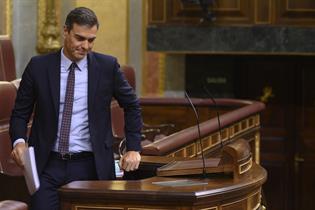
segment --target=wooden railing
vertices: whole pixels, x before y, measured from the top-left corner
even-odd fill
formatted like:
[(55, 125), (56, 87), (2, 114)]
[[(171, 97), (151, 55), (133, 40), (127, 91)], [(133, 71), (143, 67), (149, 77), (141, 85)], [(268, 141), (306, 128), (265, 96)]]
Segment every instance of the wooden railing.
[[(209, 99), (192, 99), (193, 103), (202, 115), (202, 121), (200, 125), (201, 140), (204, 152), (209, 156), (215, 156), (224, 145), (234, 141), (239, 138), (244, 138), (249, 141), (251, 146), (254, 160), (259, 164), (259, 150), (260, 132), (259, 134), (260, 120), (259, 113), (266, 107), (262, 102), (231, 99), (216, 99), (217, 106)], [(199, 142), (198, 128), (196, 124), (196, 120), (191, 108), (185, 98), (141, 98), (141, 104), (143, 111), (144, 120), (154, 124), (158, 120), (150, 120), (145, 116), (149, 115), (153, 119), (155, 114), (161, 121), (167, 118), (167, 122), (175, 124), (175, 126), (184, 127), (181, 123), (182, 119), (186, 120), (185, 125), (191, 125), (172, 134), (144, 146), (142, 152), (143, 155), (155, 156), (178, 157), (195, 157), (200, 155), (201, 149)], [(179, 117), (177, 110), (183, 109), (187, 110)], [(214, 113), (217, 111), (221, 113), (218, 118)], [(169, 110), (173, 110), (173, 116), (171, 113)], [(208, 118), (206, 116), (213, 116)], [(178, 120), (176, 118), (183, 118)], [(220, 122), (220, 129), (218, 119)]]

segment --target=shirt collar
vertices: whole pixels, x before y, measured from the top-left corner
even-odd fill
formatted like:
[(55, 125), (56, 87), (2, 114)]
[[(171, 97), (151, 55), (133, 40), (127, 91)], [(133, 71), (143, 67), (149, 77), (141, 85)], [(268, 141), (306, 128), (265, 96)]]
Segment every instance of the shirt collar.
[[(64, 55), (64, 48), (62, 48), (61, 53), (61, 68), (62, 66), (65, 71), (68, 71), (70, 66), (72, 63), (72, 61)], [(79, 61), (76, 62), (77, 65), (79, 70), (81, 71), (85, 69), (87, 65), (87, 56), (84, 57), (84, 58)]]

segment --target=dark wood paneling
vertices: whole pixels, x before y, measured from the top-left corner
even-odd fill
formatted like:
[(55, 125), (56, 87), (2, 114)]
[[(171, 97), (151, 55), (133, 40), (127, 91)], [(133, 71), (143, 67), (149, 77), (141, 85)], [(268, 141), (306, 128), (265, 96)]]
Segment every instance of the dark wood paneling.
[(315, 23), (315, 1), (311, 0), (277, 0), (275, 5), (275, 15), (274, 22), (275, 24), (296, 25), (314, 25)]
[[(287, 194), (288, 189), (288, 185), (286, 184), (288, 180), (288, 178), (284, 174), (288, 172), (287, 169), (288, 168), (285, 162), (279, 162), (275, 163), (274, 161), (268, 162), (267, 161), (263, 161), (262, 163), (268, 172), (268, 182), (265, 183), (263, 187), (263, 192), (264, 198), (266, 202), (266, 206), (268, 210), (285, 210), (287, 205), (287, 202), (284, 195)], [(264, 156), (261, 157), (264, 158)]]
[(241, 78), (239, 78), (241, 83), (238, 96), (242, 98), (248, 98), (260, 100), (264, 93), (264, 88), (269, 87), (272, 91), (271, 97), (267, 98), (265, 102), (268, 108), (261, 115), (262, 128), (261, 147), (261, 163), (268, 171), (268, 179), (264, 187), (268, 209), (274, 210), (279, 209), (290, 209), (293, 204), (292, 198), (293, 186), (287, 183), (293, 182), (293, 173), (292, 169), (294, 152), (292, 150), (294, 146), (295, 138), (294, 130), (295, 124), (295, 115), (293, 106), (294, 102), (295, 88), (295, 83), (296, 60), (292, 58), (283, 56), (247, 56), (241, 61), (239, 70)]
[[(149, 0), (149, 24), (178, 24), (182, 25), (189, 24), (200, 24), (200, 21), (203, 16), (202, 10), (198, 4), (192, 3), (186, 3), (180, 0), (167, 0), (163, 6), (161, 0)], [(209, 6), (209, 10), (214, 13), (216, 19), (215, 24), (228, 24), (232, 23), (243, 24), (254, 24), (254, 1), (250, 0), (223, 0), (221, 1), (214, 1), (215, 5)], [(161, 22), (162, 18), (166, 13), (166, 18)]]
[(304, 157), (304, 162), (300, 162), (297, 167), (298, 173), (297, 186), (296, 193), (297, 201), (295, 210), (296, 209), (314, 209), (315, 205), (314, 194), (315, 196), (315, 178), (314, 180), (315, 174), (315, 158), (314, 156), (312, 157)]
[[(190, 87), (198, 86), (208, 71), (219, 69), (223, 72), (229, 71), (233, 74), (234, 88), (233, 94), (237, 98), (257, 100), (261, 100), (265, 87), (269, 87), (272, 91), (271, 96), (266, 99), (266, 109), (261, 115), (261, 163), (268, 172), (268, 179), (263, 188), (269, 210), (276, 210), (315, 209), (315, 185), (314, 181), (315, 159), (315, 93), (314, 86), (315, 70), (314, 72), (315, 61), (315, 57), (291, 56), (266, 56), (248, 55), (244, 56), (226, 55), (199, 55), (201, 59), (194, 59), (198, 56), (193, 54), (193, 59), (188, 58), (187, 61), (192, 62), (186, 65), (186, 70), (196, 74), (195, 77), (188, 78), (197, 82)], [(201, 97), (203, 93), (192, 92)], [(186, 72), (186, 76), (191, 74)], [(200, 72), (198, 69), (204, 69)]]
[[(214, 13), (215, 17), (215, 21), (202, 24), (245, 25), (265, 24), (284, 25), (308, 25), (312, 26), (315, 25), (315, 1), (311, 0), (219, 0), (221, 1), (216, 0), (214, 5), (208, 7), (210, 11)], [(204, 15), (199, 5), (195, 3), (186, 3), (180, 0), (150, 0), (148, 5), (149, 9), (149, 24), (166, 24), (179, 25), (200, 24), (200, 20)]]
[(272, 0), (256, 0), (255, 11), (255, 23), (258, 24), (270, 24), (271, 22), (271, 16), (272, 4)]
[(297, 209), (315, 209), (315, 202), (314, 198), (315, 194), (315, 178), (314, 180), (315, 172), (315, 132), (314, 134), (315, 126), (315, 101), (314, 80), (315, 76), (314, 65), (314, 59), (310, 58), (305, 62), (301, 63), (299, 66), (299, 71), (300, 73), (298, 78), (299, 82), (297, 86), (298, 91), (297, 98), (298, 102), (297, 107), (297, 136), (295, 158), (296, 186), (295, 191), (296, 192), (295, 196), (297, 200), (295, 207)]
[(164, 23), (166, 19), (165, 13), (164, 12), (166, 8), (165, 7), (165, 0), (149, 0), (149, 23)]

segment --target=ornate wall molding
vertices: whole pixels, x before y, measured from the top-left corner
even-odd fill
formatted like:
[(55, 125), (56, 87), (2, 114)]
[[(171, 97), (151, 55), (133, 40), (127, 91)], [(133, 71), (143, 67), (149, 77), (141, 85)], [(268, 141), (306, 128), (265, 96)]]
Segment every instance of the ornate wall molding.
[(60, 18), (56, 18), (61, 16), (60, 15), (60, 0), (38, 0), (38, 17), (37, 22), (38, 20), (37, 29), (37, 35), (38, 39), (37, 44), (37, 51), (40, 53), (45, 53), (54, 51), (58, 50), (61, 46), (60, 41), (60, 31), (59, 27), (60, 23)]

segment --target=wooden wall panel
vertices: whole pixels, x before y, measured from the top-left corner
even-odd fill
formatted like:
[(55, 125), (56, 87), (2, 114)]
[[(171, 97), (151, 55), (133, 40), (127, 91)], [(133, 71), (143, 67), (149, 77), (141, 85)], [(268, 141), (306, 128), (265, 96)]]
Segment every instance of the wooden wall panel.
[[(214, 13), (216, 20), (212, 22), (205, 23), (205, 24), (226, 25), (255, 25), (262, 24), (285, 25), (315, 25), (315, 0), (219, 0), (221, 1), (216, 0), (214, 6), (209, 6), (209, 10)], [(180, 0), (149, 0), (149, 25), (157, 24), (180, 25), (200, 24), (200, 21), (203, 16), (202, 10), (198, 4), (194, 3), (190, 3)]]
[(275, 24), (294, 25), (315, 25), (315, 1), (311, 0), (279, 0), (274, 2), (276, 3), (275, 7), (275, 13), (274, 22)]
[(254, 22), (254, 1), (252, 0), (226, 0), (224, 1), (216, 1), (217, 3), (214, 8), (214, 12), (217, 18), (216, 24), (253, 24)]
[(272, 7), (272, 0), (255, 0), (255, 24), (269, 24), (271, 23)]
[(297, 10), (295, 9), (302, 10), (314, 10), (311, 8), (315, 8), (315, 1), (303, 0), (285, 0), (286, 5), (288, 10)]
[[(264, 91), (266, 87), (270, 87), (272, 91), (270, 97), (264, 97), (266, 104), (266, 109), (261, 115), (261, 123), (260, 160), (262, 166), (268, 170), (268, 178), (263, 187), (268, 210), (276, 210), (315, 209), (315, 202), (312, 203), (315, 192), (310, 186), (314, 186), (314, 173), (313, 172), (306, 176), (306, 172), (315, 166), (315, 159), (309, 155), (315, 153), (315, 135), (313, 134), (315, 129), (314, 111), (315, 103), (315, 95), (313, 86), (315, 74), (314, 67), (314, 56), (307, 59), (304, 57), (284, 56), (240, 55), (194, 55), (186, 54), (186, 71), (191, 71), (198, 76), (194, 77), (190, 76), (186, 77), (196, 81), (193, 86), (198, 87), (206, 77), (206, 72), (218, 69), (222, 72), (230, 72), (233, 79), (233, 93), (235, 98), (259, 100), (265, 95)], [(294, 164), (294, 158), (299, 147), (299, 158), (304, 161), (298, 167), (300, 172), (295, 175)], [(304, 105), (308, 104), (307, 109), (300, 110), (300, 114), (296, 114), (297, 107), (302, 105), (302, 100)], [(186, 86), (192, 97), (200, 96), (197, 91), (192, 91)], [(298, 76), (302, 73), (301, 69), (308, 69), (304, 73), (304, 77)], [(220, 92), (213, 87), (209, 89), (215, 93)], [(297, 146), (301, 140), (305, 146)], [(294, 185), (295, 177), (298, 181), (296, 188)], [(298, 82), (301, 90), (297, 92), (297, 84)], [(300, 208), (294, 208), (298, 203)], [(296, 118), (301, 119), (296, 123)], [(198, 89), (202, 93), (202, 87)], [(308, 136), (304, 131), (308, 130)], [(304, 136), (300, 136), (303, 130)], [(296, 128), (297, 123), (301, 126)], [(204, 59), (197, 59), (198, 56)], [(201, 69), (205, 72), (199, 71), (197, 70)], [(294, 195), (296, 193), (303, 196)]]
[(298, 140), (296, 143), (296, 148), (294, 160), (295, 160), (295, 173), (296, 177), (295, 192), (296, 201), (295, 209), (314, 209), (315, 205), (314, 195), (315, 195), (314, 181), (315, 171), (315, 136), (314, 132), (315, 126), (315, 102), (314, 79), (315, 75), (314, 68), (314, 58), (310, 58), (308, 62), (300, 63), (299, 68), (300, 73), (298, 79), (298, 83), (297, 87), (298, 91), (297, 98), (299, 102), (297, 108), (297, 136)]
[(164, 0), (149, 0), (149, 11), (148, 9), (149, 16), (148, 14), (149, 19), (149, 23), (164, 23), (166, 20), (166, 13), (165, 15), (166, 7), (165, 8), (166, 1)]
[[(157, 0), (149, 0), (149, 24), (178, 24), (182, 25), (189, 24), (199, 24), (200, 20), (203, 16), (202, 10), (198, 4), (192, 3), (186, 3), (180, 0), (169, 0), (165, 1)], [(209, 6), (209, 10), (213, 12), (216, 18), (215, 24), (228, 24), (226, 23), (250, 24), (254, 23), (254, 1), (250, 0), (223, 0), (221, 1), (215, 1), (215, 5), (213, 7)]]

